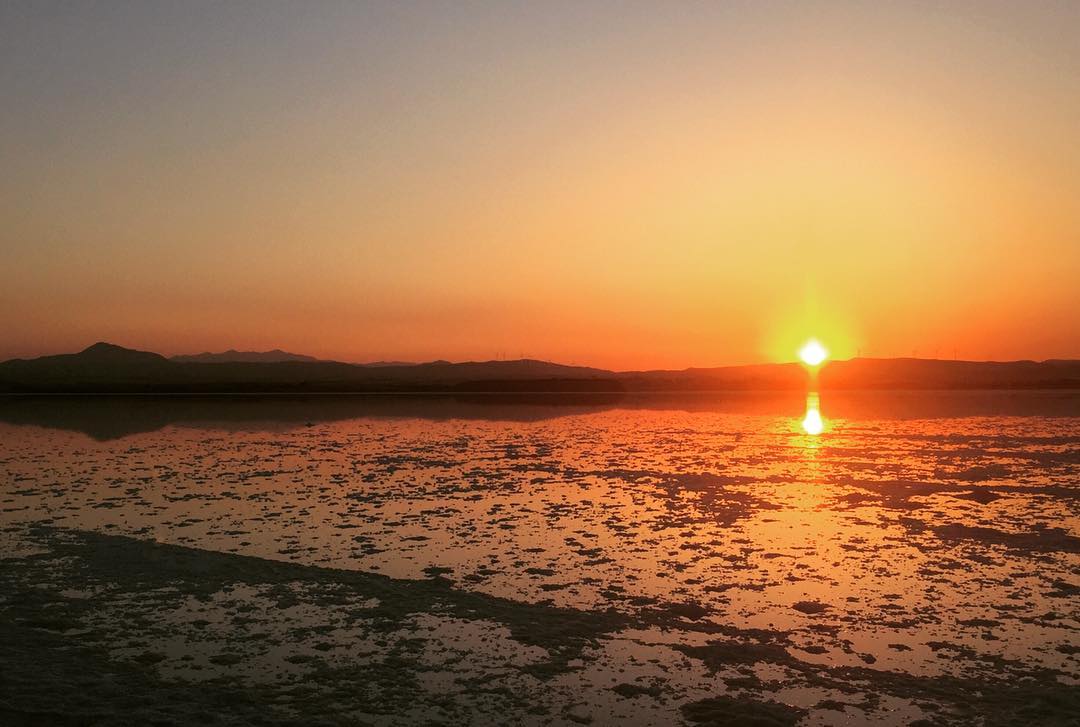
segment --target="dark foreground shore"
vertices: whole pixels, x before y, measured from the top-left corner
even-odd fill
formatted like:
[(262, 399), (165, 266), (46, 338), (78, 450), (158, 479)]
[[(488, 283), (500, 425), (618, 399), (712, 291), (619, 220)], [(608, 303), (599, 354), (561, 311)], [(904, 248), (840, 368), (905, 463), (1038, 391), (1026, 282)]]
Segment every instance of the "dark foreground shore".
[[(921, 724), (1074, 725), (1080, 710), (1080, 686), (1063, 684), (1051, 670), (1027, 670), (1004, 658), (991, 665), (997, 678), (918, 677), (866, 667), (828, 667), (799, 660), (782, 631), (748, 630), (695, 621), (699, 614), (684, 605), (655, 603), (633, 615), (526, 604), (460, 590), (434, 572), (428, 580), (413, 581), (138, 541), (127, 537), (40, 528), (19, 534), (27, 551), (6, 559), (0, 574), (0, 714), (9, 725), (208, 724), (396, 724), (615, 723), (628, 715), (623, 707), (641, 701), (664, 706), (690, 724), (795, 724), (808, 712), (769, 699), (779, 686), (831, 691), (838, 697), (819, 701), (816, 709), (843, 711), (848, 703), (870, 712), (893, 696), (914, 701), (929, 715)], [(565, 688), (565, 676), (584, 670), (593, 647), (626, 632), (682, 634), (681, 653), (699, 669), (734, 669), (739, 675), (726, 679), (733, 693), (684, 702), (659, 669), (654, 679), (611, 678), (606, 703), (596, 704)], [(459, 624), (463, 638), (450, 643), (426, 626), (426, 618)], [(757, 676), (763, 664), (784, 673), (780, 681)], [(452, 690), (437, 682), (449, 672), (457, 675)]]

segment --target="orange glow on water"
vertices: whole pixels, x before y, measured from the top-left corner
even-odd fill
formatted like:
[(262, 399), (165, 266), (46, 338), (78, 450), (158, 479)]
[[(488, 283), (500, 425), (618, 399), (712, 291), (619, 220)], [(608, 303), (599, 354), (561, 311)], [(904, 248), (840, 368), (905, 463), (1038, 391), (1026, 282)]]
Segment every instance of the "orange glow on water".
[(824, 421), (821, 415), (820, 410), (819, 396), (815, 391), (807, 395), (807, 406), (805, 415), (801, 423), (803, 430), (810, 435), (820, 435), (824, 429)]

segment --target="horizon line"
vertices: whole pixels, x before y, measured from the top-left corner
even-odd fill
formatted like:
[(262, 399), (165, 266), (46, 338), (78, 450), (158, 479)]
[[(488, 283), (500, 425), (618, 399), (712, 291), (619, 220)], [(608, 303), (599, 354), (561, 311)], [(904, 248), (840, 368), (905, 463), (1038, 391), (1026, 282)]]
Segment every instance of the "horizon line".
[[(708, 365), (693, 365), (676, 368), (653, 367), (649, 368), (607, 368), (590, 364), (566, 363), (557, 360), (526, 357), (518, 358), (470, 359), (455, 360), (440, 358), (423, 361), (401, 361), (386, 359), (378, 359), (370, 361), (352, 361), (330, 358), (323, 358), (289, 351), (278, 346), (263, 351), (232, 348), (217, 352), (205, 350), (198, 353), (178, 354), (165, 354), (147, 349), (135, 348), (103, 340), (99, 340), (78, 350), (64, 353), (41, 354), (37, 356), (19, 356), (0, 360), (0, 364), (16, 361), (29, 361), (56, 356), (82, 355), (100, 345), (132, 352), (154, 354), (174, 363), (331, 363), (362, 367), (380, 364), (386, 367), (417, 367), (437, 364), (452, 365), (517, 363), (538, 363), (573, 368), (593, 369), (600, 372), (616, 374), (648, 373), (669, 371), (676, 372), (762, 366), (773, 366), (806, 365), (796, 359), (781, 361)], [(823, 368), (831, 363), (842, 363), (856, 361), (918, 361), (952, 363), (993, 364), (1018, 364), (1023, 363), (1042, 364), (1054, 362), (1079, 362), (1080, 357), (1054, 357), (1042, 359), (1027, 358), (1015, 359), (975, 359), (908, 356), (857, 356), (845, 358), (830, 358), (816, 368)], [(275, 353), (304, 357), (312, 360), (284, 361), (240, 361), (218, 362), (174, 361), (178, 358), (235, 354), (250, 354), (261, 355)]]

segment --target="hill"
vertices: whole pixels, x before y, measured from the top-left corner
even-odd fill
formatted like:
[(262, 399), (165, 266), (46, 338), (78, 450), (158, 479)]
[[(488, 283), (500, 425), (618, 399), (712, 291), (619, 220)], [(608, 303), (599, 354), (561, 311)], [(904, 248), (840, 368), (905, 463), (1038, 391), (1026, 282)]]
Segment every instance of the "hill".
[(218, 353), (205, 352), (198, 354), (171, 356), (170, 361), (185, 363), (227, 363), (244, 362), (273, 363), (289, 361), (301, 361), (314, 362), (319, 360), (314, 357), (292, 353), (276, 349), (264, 352), (230, 350)]
[(859, 358), (850, 360), (833, 362), (823, 368), (820, 374), (820, 384), (823, 389), (1033, 389), (1080, 388), (1080, 361), (1068, 360), (993, 362), (979, 362), (908, 358), (886, 359)]
[(535, 382), (535, 390), (576, 391), (594, 388), (605, 391), (619, 388), (605, 371), (532, 360), (451, 363), (443, 361), (421, 364), (390, 364), (375, 366), (313, 360), (259, 361), (178, 360), (100, 342), (80, 352), (26, 360), (16, 359), (0, 363), (0, 393), (239, 393), (396, 392), (469, 391), (475, 381), (477, 391), (525, 391), (534, 387), (521, 382)]

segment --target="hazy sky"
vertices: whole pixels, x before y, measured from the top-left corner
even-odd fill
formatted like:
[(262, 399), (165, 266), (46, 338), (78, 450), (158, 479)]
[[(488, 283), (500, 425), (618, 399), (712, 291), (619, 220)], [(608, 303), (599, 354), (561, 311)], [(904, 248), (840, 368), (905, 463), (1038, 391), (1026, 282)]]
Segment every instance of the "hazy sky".
[(1080, 356), (1080, 2), (932, 2), (492, 3), (53, 2), (8, 0), (0, 12), (0, 358), (75, 350), (100, 339), (166, 353), (276, 347), (345, 360), (533, 357), (619, 368), (713, 365), (793, 358), (799, 341), (816, 334), (839, 355), (910, 355), (1000, 359)]

